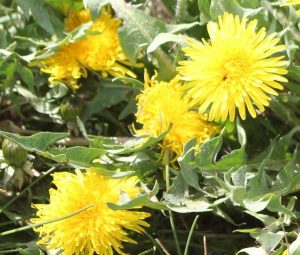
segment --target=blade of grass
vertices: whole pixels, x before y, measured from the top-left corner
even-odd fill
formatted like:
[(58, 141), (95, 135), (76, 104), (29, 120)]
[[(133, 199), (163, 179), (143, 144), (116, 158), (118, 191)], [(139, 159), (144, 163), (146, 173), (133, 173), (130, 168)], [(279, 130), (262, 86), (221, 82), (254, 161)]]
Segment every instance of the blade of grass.
[(199, 217), (199, 215), (197, 215), (194, 220), (193, 222), (190, 230), (189, 233), (186, 244), (184, 252), (184, 255), (188, 255), (188, 251), (191, 240), (196, 224)]
[(92, 207), (94, 205), (89, 205), (87, 206), (82, 208), (76, 211), (65, 216), (59, 217), (55, 219), (46, 221), (41, 223), (32, 224), (18, 228), (2, 232), (1, 234), (0, 232), (0, 236), (4, 236), (12, 234), (26, 230), (34, 228), (37, 228), (43, 225), (52, 223), (66, 219), (76, 215)]
[[(176, 246), (177, 254), (180, 255), (182, 254), (178, 238), (176, 231), (176, 229), (173, 214), (171, 210), (169, 210), (169, 214), (170, 222), (174, 238)], [(169, 154), (169, 150), (170, 149), (166, 148), (165, 153), (165, 171), (166, 185), (166, 189), (168, 190), (170, 186), (170, 172), (169, 165), (170, 161)]]
[(145, 235), (151, 240), (155, 248), (157, 248), (157, 249), (161, 255), (164, 255), (163, 248), (161, 248), (159, 244), (157, 242), (151, 235), (152, 234), (150, 234), (146, 231), (145, 230)]

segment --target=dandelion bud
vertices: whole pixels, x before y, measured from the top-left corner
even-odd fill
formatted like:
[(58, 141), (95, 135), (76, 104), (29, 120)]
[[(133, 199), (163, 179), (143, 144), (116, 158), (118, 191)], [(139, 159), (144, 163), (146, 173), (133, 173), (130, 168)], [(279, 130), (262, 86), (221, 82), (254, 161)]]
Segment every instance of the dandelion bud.
[(62, 119), (66, 122), (74, 122), (76, 121), (76, 117), (78, 116), (80, 117), (83, 113), (85, 106), (85, 105), (82, 99), (78, 97), (72, 97), (69, 101), (63, 102), (60, 106), (60, 111)]
[(21, 167), (25, 162), (27, 157), (27, 151), (20, 146), (16, 143), (10, 140), (6, 139), (5, 138), (2, 144), (2, 150), (4, 158), (7, 164), (13, 166), (17, 167)]

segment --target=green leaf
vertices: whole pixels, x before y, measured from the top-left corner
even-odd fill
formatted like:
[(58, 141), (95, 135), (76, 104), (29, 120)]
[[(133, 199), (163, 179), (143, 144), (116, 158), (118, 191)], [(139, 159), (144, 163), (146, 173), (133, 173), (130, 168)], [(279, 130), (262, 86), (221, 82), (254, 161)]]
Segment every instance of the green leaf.
[(268, 255), (264, 249), (260, 247), (259, 248), (255, 247), (250, 247), (248, 248), (247, 248), (240, 250), (237, 254), (245, 253), (249, 255)]
[(237, 124), (238, 140), (242, 148), (245, 147), (245, 146), (247, 142), (247, 140), (246, 133), (241, 124), (239, 120), (238, 119)]
[(282, 195), (282, 196), (287, 195), (290, 193), (297, 192), (300, 188), (300, 168), (299, 164), (300, 152), (298, 146), (297, 146), (294, 152), (293, 158), (282, 168), (276, 177), (276, 181), (273, 183), (272, 188), (272, 192)]
[[(159, 33), (163, 33), (167, 32), (165, 24), (159, 20), (146, 14), (142, 11), (125, 2), (124, 0), (112, 0), (111, 4), (118, 17), (123, 20), (123, 26), (120, 28), (119, 33), (120, 43), (124, 52), (132, 63), (136, 63), (138, 53), (142, 47), (147, 47)], [(154, 53), (155, 58), (156, 58), (159, 65), (159, 78), (163, 80), (169, 80), (175, 76), (175, 67), (172, 61), (170, 60), (168, 55), (164, 53), (161, 49), (157, 49)]]
[(215, 162), (217, 155), (221, 147), (223, 140), (222, 134), (218, 136), (213, 138), (201, 145), (200, 150), (200, 152), (195, 155), (195, 161), (197, 165), (200, 169), (202, 167), (204, 168), (208, 166), (209, 166)]
[(246, 8), (241, 7), (236, 0), (212, 0), (211, 2), (210, 11), (211, 17), (214, 21), (219, 15), (223, 15), (224, 12), (227, 12), (238, 15), (241, 17), (246, 16), (253, 16), (255, 15), (263, 9), (262, 7), (254, 9)]
[(3, 28), (0, 28), (0, 48), (6, 48), (8, 45), (6, 37), (7, 33)]
[(34, 109), (39, 112), (41, 113), (48, 114), (57, 114), (59, 110), (59, 108), (58, 106), (51, 103), (46, 99), (35, 95), (30, 91), (27, 89), (19, 85), (16, 85), (16, 88), (19, 94), (26, 98), (28, 102), (30, 102)]
[(267, 227), (271, 226), (271, 225), (275, 224), (276, 220), (275, 218), (268, 215), (262, 214), (261, 214), (254, 212), (246, 210), (245, 211), (246, 213), (254, 217), (259, 220)]
[(296, 112), (287, 105), (281, 102), (276, 98), (272, 98), (274, 99), (270, 101), (270, 107), (275, 114), (286, 123), (290, 125), (291, 126), (296, 126), (300, 125), (300, 119), (297, 115)]
[(24, 249), (19, 249), (20, 254), (23, 255), (43, 255), (43, 252), (37, 247), (28, 247)]
[(247, 198), (243, 200), (243, 203), (246, 209), (253, 212), (258, 212), (263, 210), (267, 207), (270, 202), (273, 196), (267, 195), (263, 197), (258, 199), (247, 199)]
[(287, 134), (274, 141), (271, 145), (269, 158), (274, 160), (283, 159), (285, 155), (288, 150), (288, 147), (290, 143), (292, 138), (296, 133), (300, 131), (300, 126), (296, 126)]
[(127, 55), (131, 62), (135, 63), (139, 48), (147, 45), (152, 42), (156, 35), (163, 32), (166, 32), (165, 24), (160, 21), (159, 20), (145, 14), (140, 10), (139, 10), (122, 0), (112, 0), (111, 3), (114, 10), (119, 18), (123, 19), (124, 25), (120, 28), (119, 32), (120, 40), (121, 45), (126, 55)]
[(178, 158), (178, 162), (181, 168), (181, 173), (183, 178), (186, 182), (186, 183), (195, 188), (198, 190), (202, 190), (201, 189), (199, 185), (199, 180), (197, 171), (189, 166), (189, 161), (190, 163), (193, 159), (195, 151), (196, 140), (194, 139), (193, 139), (186, 144), (184, 148), (183, 155)]
[(44, 152), (48, 147), (49, 146), (61, 140), (66, 138), (68, 135), (67, 133), (60, 133), (42, 132), (35, 134), (31, 136), (22, 136), (2, 131), (0, 131), (0, 136), (4, 137), (12, 141), (13, 141), (25, 149), (29, 151), (36, 152)]
[(53, 155), (53, 159), (57, 159), (55, 160), (61, 162), (70, 163), (68, 162), (75, 164), (76, 162), (81, 163), (91, 163), (91, 161), (97, 158), (98, 158), (106, 153), (104, 150), (96, 148), (91, 148), (76, 146), (68, 148), (53, 148), (49, 149), (49, 153)]
[(112, 81), (115, 82), (120, 80), (121, 81), (131, 84), (133, 88), (139, 91), (143, 89), (144, 87), (144, 83), (137, 79), (133, 78), (123, 77), (125, 78), (113, 78)]
[(293, 241), (289, 247), (288, 252), (285, 254), (290, 255), (299, 255), (300, 253), (300, 236), (299, 234), (297, 238), (294, 242)]
[(134, 97), (130, 99), (128, 103), (124, 108), (120, 114), (119, 113), (118, 119), (121, 120), (125, 119), (128, 115), (135, 113), (137, 110), (136, 101)]
[[(15, 78), (16, 80), (15, 74), (18, 64), (18, 62), (15, 57), (14, 58), (13, 56), (11, 61), (5, 60), (7, 61), (6, 63), (7, 65), (0, 66), (0, 76), (2, 73), (5, 78), (1, 81), (2, 85), (1, 87), (8, 89), (10, 89), (14, 87), (15, 83)], [(1, 55), (1, 50), (0, 53)], [(11, 55), (7, 56), (8, 57)], [(12, 52), (11, 54), (13, 54)]]
[(50, 21), (50, 18), (47, 7), (46, 6), (42, 0), (18, 0), (18, 4), (22, 6), (26, 13), (28, 14), (28, 8), (29, 8), (33, 17), (38, 24), (49, 33), (54, 35), (55, 31)]
[(147, 49), (147, 54), (154, 52), (157, 49), (162, 45), (169, 42), (175, 42), (181, 45), (184, 45), (187, 38), (186, 36), (181, 35), (177, 35), (169, 33), (159, 33), (149, 45)]
[(83, 0), (84, 7), (87, 9), (89, 9), (92, 17), (94, 19), (98, 18), (100, 11), (102, 7), (110, 2), (109, 0)]
[(135, 174), (135, 172), (133, 171), (114, 171), (108, 170), (103, 168), (103, 166), (101, 167), (89, 167), (89, 169), (87, 169), (87, 171), (92, 170), (97, 170), (101, 175), (109, 177), (116, 179), (120, 179), (126, 177), (134, 176)]
[(53, 87), (46, 93), (45, 98), (46, 99), (50, 101), (50, 100), (63, 98), (68, 92), (69, 91), (68, 87), (62, 84), (58, 84)]
[(108, 205), (111, 209), (116, 210), (124, 210), (133, 209), (138, 207), (145, 206), (155, 209), (162, 210), (167, 209), (164, 205), (158, 202), (151, 201), (151, 197), (152, 198), (158, 193), (159, 189), (158, 183), (156, 181), (153, 189), (149, 192), (139, 196), (133, 199), (130, 199), (126, 193), (121, 191), (121, 198), (118, 204), (110, 203), (108, 203)]
[(254, 212), (258, 212), (263, 210), (267, 208), (269, 211), (276, 212), (281, 212), (286, 214), (292, 217), (295, 217), (294, 213), (290, 210), (282, 205), (281, 202), (281, 197), (275, 194), (269, 193), (267, 195), (261, 196), (251, 197), (247, 194), (245, 199), (243, 201), (244, 207), (250, 211)]
[(239, 167), (243, 165), (245, 161), (245, 151), (244, 146), (243, 148), (234, 150), (228, 154), (224, 156), (218, 161), (216, 163), (213, 168), (214, 169), (228, 169), (232, 167)]
[[(241, 167), (235, 171), (228, 172), (228, 173), (230, 176), (228, 177), (231, 177), (232, 181), (235, 186), (239, 186), (243, 187), (246, 186), (247, 182), (246, 175), (247, 175), (247, 171), (249, 170), (247, 166), (245, 165)], [(227, 176), (226, 177), (227, 172), (225, 175), (225, 181)]]
[(17, 3), (21, 9), (26, 19), (29, 19), (30, 15), (30, 8), (28, 2), (23, 0), (18, 0), (16, 1)]
[(198, 26), (201, 24), (198, 22), (193, 22), (189, 23), (173, 24), (165, 24), (167, 33), (171, 33), (172, 34), (188, 30), (196, 26)]
[(209, 0), (198, 0), (198, 5), (200, 12), (200, 18), (201, 24), (205, 24), (206, 23), (211, 19), (210, 14), (210, 4)]
[(27, 84), (31, 91), (33, 91), (34, 82), (34, 78), (31, 70), (28, 68), (20, 64), (19, 64), (17, 68), (17, 70), (21, 77), (23, 81)]
[(86, 120), (94, 114), (99, 113), (103, 110), (103, 109), (108, 108), (126, 99), (127, 95), (130, 90), (130, 87), (120, 87), (119, 88), (118, 83), (111, 83), (111, 86), (98, 89), (93, 99), (88, 102), (85, 109), (85, 113), (83, 115), (85, 120)]
[(203, 195), (199, 193), (198, 194), (190, 195), (188, 189), (188, 185), (184, 180), (180, 172), (175, 178), (171, 186), (164, 195), (164, 203), (167, 207), (173, 211), (181, 213), (200, 212), (205, 212), (213, 210), (210, 207), (211, 205)]
[(127, 154), (140, 151), (161, 141), (170, 130), (173, 126), (171, 124), (168, 129), (160, 134), (159, 136), (155, 137), (151, 137), (143, 138), (133, 139), (121, 145), (106, 146), (106, 150), (108, 153), (117, 154)]
[(262, 231), (258, 234), (253, 236), (261, 245), (262, 248), (269, 254), (275, 249), (284, 236), (284, 232), (280, 231), (276, 233)]

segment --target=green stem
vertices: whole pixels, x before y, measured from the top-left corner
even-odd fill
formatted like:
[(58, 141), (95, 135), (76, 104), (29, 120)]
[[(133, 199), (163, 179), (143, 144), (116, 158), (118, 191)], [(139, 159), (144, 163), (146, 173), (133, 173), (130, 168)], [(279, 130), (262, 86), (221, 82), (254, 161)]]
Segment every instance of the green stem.
[(194, 220), (191, 227), (187, 240), (184, 252), (184, 255), (188, 255), (188, 251), (191, 240), (196, 224), (199, 217), (199, 215), (197, 215)]
[(0, 254), (4, 254), (15, 253), (20, 251), (23, 249), (18, 248), (16, 249), (6, 250), (0, 251)]
[(169, 162), (170, 164), (169, 160), (170, 162), (169, 157), (169, 150), (170, 149), (166, 148), (165, 153), (165, 173), (166, 185), (166, 189), (167, 191), (170, 187), (170, 171)]
[[(173, 214), (171, 210), (169, 210), (169, 214), (170, 222), (174, 238), (176, 246), (177, 254), (180, 255), (182, 254), (178, 238), (176, 231), (176, 229)], [(170, 161), (169, 156), (169, 150), (170, 149), (166, 148), (165, 155), (165, 169), (166, 187), (167, 191), (170, 187), (170, 169), (169, 165)]]
[(6, 222), (0, 223), (0, 227), (1, 227), (13, 224), (16, 222), (14, 221), (10, 220), (12, 221), (8, 221)]
[(29, 185), (17, 195), (9, 201), (1, 208), (0, 209), (0, 213), (1, 213), (8, 207), (16, 200), (27, 191), (34, 185), (39, 181), (50, 173), (56, 168), (54, 167), (51, 168), (42, 175), (40, 176)]
[(152, 253), (153, 255), (154, 250), (152, 248), (150, 249), (138, 254), (139, 255), (144, 255)]
[(59, 217), (55, 219), (46, 221), (40, 223), (32, 224), (18, 228), (11, 230), (5, 231), (1, 233), (0, 232), (0, 236), (4, 236), (12, 234), (26, 230), (34, 228), (37, 228), (43, 225), (52, 223), (63, 220), (76, 215), (92, 207), (94, 205), (89, 205), (76, 211), (65, 216)]
[(164, 253), (162, 249), (155, 239), (146, 231), (145, 230), (145, 235), (151, 240), (155, 248), (157, 248), (160, 254), (163, 255), (164, 255)]
[(283, 224), (284, 223), (281, 223), (281, 227), (283, 231), (285, 234), (284, 235), (285, 244), (287, 248), (287, 255), (290, 255), (290, 250), (289, 247), (290, 249), (289, 245), (290, 247), (289, 242), (287, 236), (286, 232), (287, 233)]

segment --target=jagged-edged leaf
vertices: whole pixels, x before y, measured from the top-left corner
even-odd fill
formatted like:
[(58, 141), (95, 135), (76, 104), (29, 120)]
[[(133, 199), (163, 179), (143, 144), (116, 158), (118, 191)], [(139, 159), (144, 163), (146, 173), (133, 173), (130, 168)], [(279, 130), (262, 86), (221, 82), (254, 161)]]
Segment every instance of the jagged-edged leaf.
[(189, 194), (188, 185), (185, 181), (180, 172), (174, 179), (172, 184), (164, 195), (164, 203), (167, 207), (173, 211), (181, 213), (200, 212), (204, 212), (213, 210), (210, 208), (211, 204), (208, 201), (203, 195), (199, 193), (193, 195)]
[(126, 193), (121, 191), (121, 198), (118, 204), (110, 203), (108, 203), (108, 205), (111, 209), (116, 210), (126, 210), (135, 208), (143, 206), (149, 207), (155, 209), (162, 210), (167, 209), (162, 203), (151, 200), (158, 192), (159, 191), (159, 187), (157, 182), (155, 182), (155, 184), (152, 190), (133, 199), (130, 199)]
[(199, 190), (201, 189), (199, 185), (199, 182), (198, 173), (195, 168), (190, 167), (189, 164), (193, 159), (195, 152), (196, 139), (193, 139), (186, 144), (184, 148), (183, 155), (178, 158), (178, 162), (181, 168), (181, 173), (183, 178), (186, 182), (186, 183), (195, 188)]
[[(123, 20), (123, 24), (119, 31), (120, 43), (124, 52), (132, 63), (136, 63), (137, 57), (139, 52), (141, 48), (148, 46), (159, 33), (163, 33), (167, 32), (165, 24), (161, 21), (155, 18), (145, 14), (144, 12), (131, 5), (123, 0), (111, 0), (110, 2), (116, 14), (119, 18)], [(168, 80), (175, 76), (175, 67), (172, 61), (170, 60), (168, 55), (164, 53), (161, 49), (157, 49), (154, 53), (155, 58), (156, 58), (159, 65), (159, 74), (160, 78), (164, 80)]]
[(93, 99), (86, 103), (85, 113), (83, 115), (85, 120), (86, 119), (87, 119), (93, 115), (93, 114), (100, 113), (103, 109), (108, 108), (126, 99), (127, 95), (130, 90), (130, 87), (120, 87), (119, 88), (118, 83), (111, 83), (111, 87), (107, 87), (99, 88), (96, 92), (96, 94)]
[(227, 12), (235, 14), (241, 16), (239, 17), (248, 16), (253, 16), (260, 12), (263, 8), (261, 7), (253, 9), (249, 8), (244, 8), (235, 0), (213, 0), (211, 1), (210, 10), (210, 14), (212, 19), (215, 20), (219, 15), (223, 15), (224, 12)]
[(76, 146), (68, 148), (53, 148), (49, 149), (49, 153), (52, 155), (53, 159), (59, 160), (61, 162), (70, 163), (74, 162), (86, 163), (90, 163), (95, 159), (106, 153), (104, 150), (96, 148), (91, 148)]
[(127, 154), (135, 152), (140, 151), (161, 141), (170, 130), (173, 126), (171, 124), (168, 129), (156, 137), (144, 137), (132, 139), (125, 143), (121, 145), (120, 144), (113, 146), (106, 146), (106, 150), (108, 153), (117, 154)]
[(213, 138), (206, 142), (202, 144), (200, 148), (200, 152), (195, 155), (195, 161), (198, 167), (203, 167), (203, 168), (211, 166), (215, 161), (218, 153), (221, 147), (223, 140), (222, 134), (218, 136)]
[(42, 152), (46, 150), (49, 146), (67, 137), (69, 135), (66, 133), (60, 133), (42, 132), (29, 136), (22, 136), (15, 134), (9, 133), (4, 131), (0, 131), (0, 136), (1, 136), (13, 141), (25, 149), (29, 151), (36, 152)]
[(147, 52), (148, 54), (153, 52), (162, 45), (169, 42), (175, 42), (180, 45), (184, 45), (187, 38), (187, 37), (183, 35), (179, 35), (168, 33), (159, 33), (149, 45), (147, 49)]
[(55, 30), (50, 20), (51, 20), (50, 17), (49, 12), (46, 5), (45, 5), (44, 1), (40, 0), (17, 0), (18, 4), (22, 7), (23, 11), (28, 18), (29, 14), (29, 9), (31, 13), (36, 22), (44, 29), (51, 34), (55, 34)]

